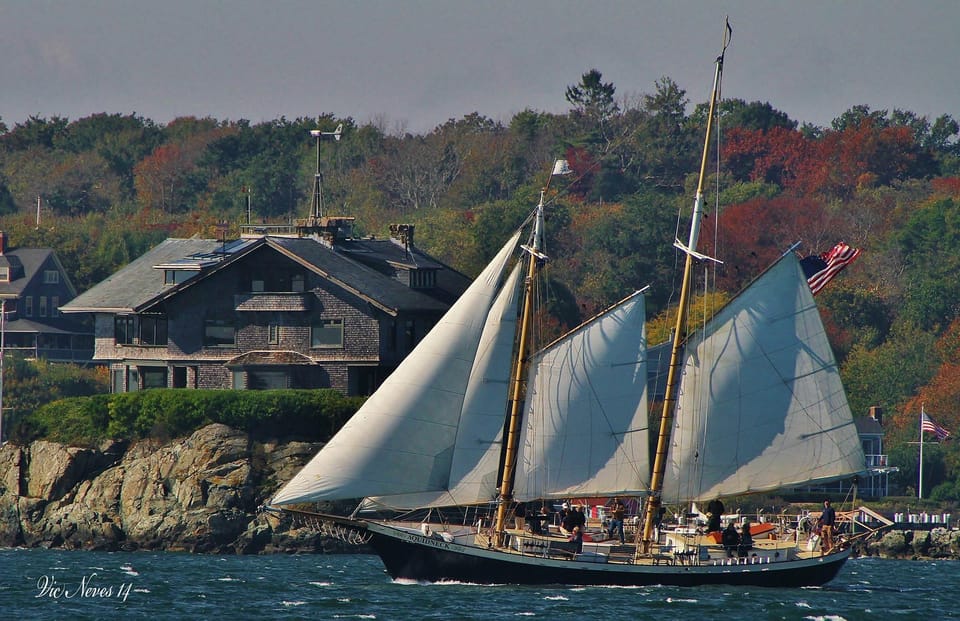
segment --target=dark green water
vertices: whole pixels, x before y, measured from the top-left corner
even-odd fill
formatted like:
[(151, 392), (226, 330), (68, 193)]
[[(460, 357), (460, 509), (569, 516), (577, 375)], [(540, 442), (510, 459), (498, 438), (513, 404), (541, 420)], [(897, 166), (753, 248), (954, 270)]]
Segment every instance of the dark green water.
[(864, 619), (902, 620), (960, 618), (960, 561), (939, 562), (856, 559), (847, 562), (839, 577), (824, 588), (802, 589), (634, 587), (531, 587), (401, 583), (390, 580), (375, 556), (252, 556), (228, 557), (165, 553), (111, 553), (0, 549), (0, 605), (7, 619), (353, 619), (399, 620), (416, 619), (462, 619), (466, 620), (533, 619), (596, 621), (715, 619), (850, 621)]

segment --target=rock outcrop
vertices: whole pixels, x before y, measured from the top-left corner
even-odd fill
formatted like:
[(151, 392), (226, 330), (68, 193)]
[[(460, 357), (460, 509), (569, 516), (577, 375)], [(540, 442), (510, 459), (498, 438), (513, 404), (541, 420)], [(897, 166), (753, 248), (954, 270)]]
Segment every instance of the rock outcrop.
[(890, 558), (927, 559), (960, 559), (960, 530), (953, 530), (945, 528), (935, 528), (931, 530), (895, 530), (887, 532), (877, 540), (873, 540), (854, 550), (858, 555), (875, 556)]
[(187, 438), (165, 443), (149, 440), (132, 443), (110, 441), (96, 449), (69, 447), (42, 440), (23, 447), (7, 443), (0, 451), (0, 546), (57, 547), (100, 550), (177, 550), (224, 553), (255, 553), (277, 551), (317, 551), (337, 549), (337, 543), (258, 511), (263, 502), (319, 449), (320, 444), (300, 442), (278, 443), (255, 442), (246, 434), (216, 423), (200, 429)]

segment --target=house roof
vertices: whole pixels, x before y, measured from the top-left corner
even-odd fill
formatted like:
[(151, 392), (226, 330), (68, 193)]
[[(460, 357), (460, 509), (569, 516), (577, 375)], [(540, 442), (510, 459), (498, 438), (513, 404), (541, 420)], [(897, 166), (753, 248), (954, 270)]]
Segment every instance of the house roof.
[(434, 310), (443, 311), (447, 309), (447, 305), (426, 294), (411, 288), (325, 245), (306, 238), (267, 237), (271, 245), (325, 277), (355, 294), (376, 304), (386, 310)]
[(405, 269), (429, 269), (436, 270), (436, 288), (434, 296), (449, 304), (454, 303), (472, 282), (471, 278), (423, 252), (415, 246), (408, 248), (398, 240), (393, 238), (363, 238), (337, 241), (337, 249), (350, 257), (375, 268), (377, 264), (384, 264)]
[(881, 423), (871, 416), (862, 416), (854, 418), (858, 434), (862, 435), (867, 434), (873, 434), (882, 435), (883, 431)]
[(0, 257), (0, 264), (4, 264), (12, 268), (22, 267), (23, 273), (19, 276), (19, 270), (14, 271), (15, 277), (11, 282), (0, 282), (0, 297), (19, 297), (25, 290), (28, 285), (32, 282), (48, 259), (53, 260), (59, 270), (64, 281), (71, 293), (76, 294), (65, 270), (59, 262), (53, 250), (48, 248), (16, 248), (6, 250)]
[(45, 318), (41, 321), (23, 317), (12, 320), (7, 320), (4, 324), (4, 332), (8, 333), (47, 334), (93, 334), (93, 330), (74, 321), (63, 317)]
[[(174, 295), (188, 287), (197, 285), (204, 278), (244, 258), (251, 252), (264, 246), (272, 248), (343, 288), (392, 314), (402, 310), (447, 310), (446, 304), (426, 294), (408, 287), (396, 280), (358, 262), (324, 244), (309, 238), (261, 237), (225, 243), (210, 239), (168, 239), (60, 308), (64, 313), (93, 312), (128, 313), (141, 311), (164, 299)], [(174, 285), (166, 284), (164, 271), (173, 269), (188, 277)]]
[(316, 363), (309, 357), (295, 351), (272, 351), (252, 351), (241, 354), (227, 361), (226, 366), (231, 367), (258, 366), (281, 365), (312, 365)]
[(164, 270), (155, 269), (155, 265), (162, 265), (196, 256), (211, 255), (222, 245), (220, 241), (209, 239), (171, 239), (165, 240), (90, 289), (75, 298), (61, 308), (61, 312), (108, 312), (123, 313), (133, 312), (148, 305), (170, 291), (171, 286), (164, 284)]

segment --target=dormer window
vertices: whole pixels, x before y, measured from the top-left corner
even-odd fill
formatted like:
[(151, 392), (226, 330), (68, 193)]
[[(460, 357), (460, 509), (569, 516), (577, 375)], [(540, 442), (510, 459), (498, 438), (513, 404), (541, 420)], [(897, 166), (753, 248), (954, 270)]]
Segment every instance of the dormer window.
[(0, 266), (0, 282), (10, 282), (10, 266)]
[(197, 274), (195, 271), (184, 270), (164, 269), (164, 285), (175, 285), (183, 282)]

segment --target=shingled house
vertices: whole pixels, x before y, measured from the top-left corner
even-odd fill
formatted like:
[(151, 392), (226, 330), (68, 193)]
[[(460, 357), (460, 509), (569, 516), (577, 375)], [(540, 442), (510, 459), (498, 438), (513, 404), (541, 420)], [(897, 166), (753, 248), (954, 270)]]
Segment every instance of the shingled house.
[(109, 364), (114, 393), (155, 387), (261, 389), (270, 388), (334, 388), (351, 395), (370, 394), (430, 329), (468, 285), (470, 279), (415, 249), (412, 225), (395, 226), (391, 239), (353, 238), (353, 218), (321, 218), (302, 221), (294, 231), (260, 230), (231, 241), (207, 239), (168, 239), (61, 308), (64, 313), (92, 313), (95, 318), (95, 360)]
[(0, 230), (0, 299), (3, 311), (2, 324), (3, 349), (8, 354), (15, 353), (27, 358), (41, 358), (55, 362), (90, 363), (93, 352), (93, 329), (81, 321), (60, 315), (60, 306), (75, 297), (76, 291), (55, 252), (48, 248), (17, 248), (10, 246), (7, 234)]

